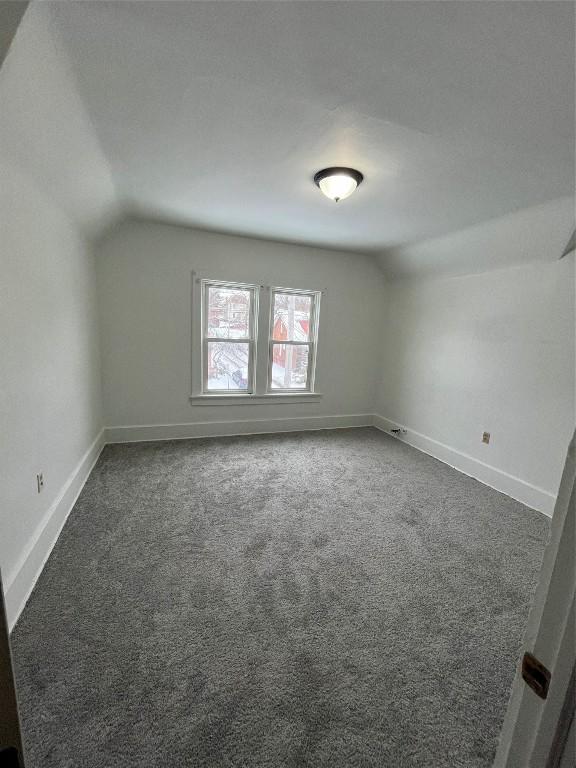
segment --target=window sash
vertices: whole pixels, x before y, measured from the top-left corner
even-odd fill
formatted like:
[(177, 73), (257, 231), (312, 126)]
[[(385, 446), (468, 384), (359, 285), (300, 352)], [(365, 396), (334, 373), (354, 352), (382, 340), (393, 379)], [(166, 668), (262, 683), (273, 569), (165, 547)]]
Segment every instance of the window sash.
[[(208, 394), (225, 394), (229, 396), (253, 394), (255, 390), (255, 377), (256, 355), (258, 289), (255, 285), (212, 280), (202, 280), (202, 346), (201, 350), (202, 384), (202, 392)], [(225, 338), (208, 335), (209, 289), (214, 287), (234, 289), (249, 291), (250, 301), (248, 316), (248, 337), (236, 338)], [(246, 389), (217, 389), (208, 387), (208, 342), (247, 344), (248, 348), (248, 381)]]
[[(315, 346), (313, 342), (295, 342), (271, 340), (269, 344), (268, 388), (268, 392), (280, 393), (281, 392), (312, 392), (313, 375), (313, 358)], [(308, 356), (307, 375), (305, 387), (272, 387), (273, 358), (273, 347), (282, 345), (289, 346), (301, 346), (308, 347)]]
[[(316, 360), (316, 343), (319, 309), (319, 293), (315, 291), (285, 289), (278, 288), (271, 291), (269, 330), (268, 361), (267, 392), (272, 393), (290, 392), (311, 393), (314, 389), (314, 383)], [(273, 339), (275, 298), (279, 294), (311, 297), (308, 341), (280, 340)], [(308, 347), (308, 359), (306, 383), (305, 387), (272, 387), (273, 359), (273, 353), (274, 345), (301, 346)]]

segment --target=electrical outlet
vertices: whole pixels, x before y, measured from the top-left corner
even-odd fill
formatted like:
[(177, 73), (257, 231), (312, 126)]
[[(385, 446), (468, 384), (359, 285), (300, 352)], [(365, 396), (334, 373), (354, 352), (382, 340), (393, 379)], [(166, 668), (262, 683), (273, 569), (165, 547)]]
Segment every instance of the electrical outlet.
[(490, 433), (488, 432), (483, 432), (482, 438), (482, 442), (486, 444), (489, 444), (490, 440)]
[(39, 494), (42, 490), (44, 486), (44, 481), (42, 472), (41, 474), (37, 474), (37, 491)]

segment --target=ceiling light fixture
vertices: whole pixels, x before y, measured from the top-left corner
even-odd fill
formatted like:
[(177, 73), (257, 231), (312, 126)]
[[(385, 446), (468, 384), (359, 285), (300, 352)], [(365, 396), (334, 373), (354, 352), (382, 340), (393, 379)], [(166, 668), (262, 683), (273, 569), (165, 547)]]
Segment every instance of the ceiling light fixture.
[(330, 167), (317, 172), (314, 177), (314, 182), (320, 189), (325, 196), (337, 202), (351, 195), (363, 180), (363, 175), (355, 169), (343, 167)]

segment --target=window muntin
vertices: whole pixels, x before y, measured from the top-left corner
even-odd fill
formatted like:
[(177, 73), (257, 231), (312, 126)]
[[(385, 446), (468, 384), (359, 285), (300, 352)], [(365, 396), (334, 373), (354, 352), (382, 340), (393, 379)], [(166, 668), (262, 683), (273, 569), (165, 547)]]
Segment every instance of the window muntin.
[(254, 392), (254, 372), (256, 356), (256, 335), (257, 291), (255, 286), (211, 281), (203, 281), (202, 299), (203, 305), (203, 332), (202, 349), (203, 391), (207, 393), (250, 394)]
[(273, 289), (271, 295), (270, 332), (269, 337), (268, 390), (273, 392), (290, 391), (313, 391), (319, 301), (319, 293), (283, 289)]

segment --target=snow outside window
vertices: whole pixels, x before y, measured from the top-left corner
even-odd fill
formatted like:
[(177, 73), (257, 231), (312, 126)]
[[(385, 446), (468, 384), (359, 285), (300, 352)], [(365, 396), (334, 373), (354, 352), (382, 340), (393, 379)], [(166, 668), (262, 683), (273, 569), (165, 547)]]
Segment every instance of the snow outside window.
[(203, 340), (202, 345), (203, 361), (203, 392), (216, 393), (249, 394), (254, 392), (254, 373), (256, 354), (256, 319), (257, 291), (256, 286), (228, 283), (203, 281)]
[(286, 289), (273, 289), (271, 296), (271, 320), (270, 325), (268, 390), (272, 392), (285, 391), (313, 391), (316, 343), (319, 303), (319, 294), (315, 292), (293, 291)]

